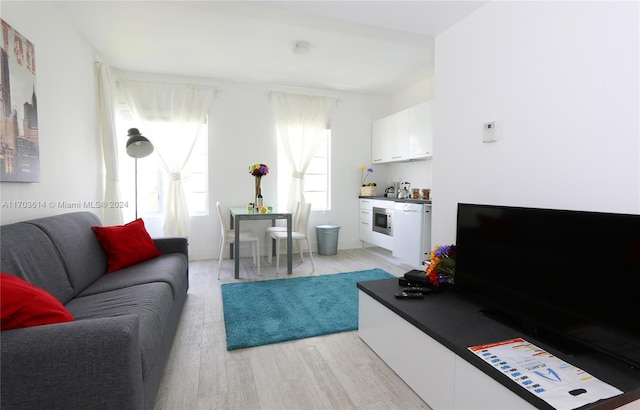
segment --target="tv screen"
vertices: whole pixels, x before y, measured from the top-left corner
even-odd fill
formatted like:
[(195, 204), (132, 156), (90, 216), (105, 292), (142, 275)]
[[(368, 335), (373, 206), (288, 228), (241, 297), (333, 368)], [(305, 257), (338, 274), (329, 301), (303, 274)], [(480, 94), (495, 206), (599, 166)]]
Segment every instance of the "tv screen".
[(640, 369), (640, 234), (640, 215), (620, 214), (486, 205), (460, 203), (458, 207), (457, 223), (455, 287), (482, 301), (487, 308), (484, 313), (554, 344), (562, 343), (561, 348), (586, 347), (596, 349)]

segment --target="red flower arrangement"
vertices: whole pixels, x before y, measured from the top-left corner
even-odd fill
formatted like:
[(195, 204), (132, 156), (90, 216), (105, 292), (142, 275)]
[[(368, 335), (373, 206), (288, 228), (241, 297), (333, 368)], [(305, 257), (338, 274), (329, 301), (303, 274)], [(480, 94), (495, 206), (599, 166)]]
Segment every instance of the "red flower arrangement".
[(443, 283), (453, 284), (455, 275), (455, 265), (456, 249), (455, 245), (447, 245), (443, 246), (437, 245), (430, 253), (430, 261), (429, 261), (425, 272), (431, 284), (436, 287)]

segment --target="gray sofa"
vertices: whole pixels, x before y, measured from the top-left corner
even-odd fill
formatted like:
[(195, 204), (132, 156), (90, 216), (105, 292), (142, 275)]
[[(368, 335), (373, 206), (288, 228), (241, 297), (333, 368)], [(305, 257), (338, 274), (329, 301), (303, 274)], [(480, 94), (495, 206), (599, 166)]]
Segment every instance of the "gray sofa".
[(162, 256), (107, 274), (107, 257), (91, 228), (102, 225), (97, 216), (88, 212), (76, 212), (6, 225), (0, 227), (0, 271), (17, 276), (49, 292), (67, 308), (76, 320), (72, 322), (1, 331), (0, 339), (1, 409), (152, 409), (188, 291), (188, 246), (186, 238), (164, 238), (154, 240)]

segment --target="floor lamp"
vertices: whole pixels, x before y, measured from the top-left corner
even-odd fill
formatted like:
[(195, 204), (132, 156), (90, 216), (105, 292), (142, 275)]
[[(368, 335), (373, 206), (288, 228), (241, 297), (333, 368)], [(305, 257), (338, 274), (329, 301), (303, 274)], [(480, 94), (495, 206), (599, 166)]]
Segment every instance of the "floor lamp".
[(151, 154), (154, 150), (154, 146), (146, 137), (142, 136), (137, 128), (130, 128), (128, 131), (128, 136), (129, 138), (126, 144), (126, 151), (129, 156), (135, 158), (135, 219), (138, 220), (138, 190), (137, 186), (138, 182), (137, 162), (138, 158), (142, 158)]

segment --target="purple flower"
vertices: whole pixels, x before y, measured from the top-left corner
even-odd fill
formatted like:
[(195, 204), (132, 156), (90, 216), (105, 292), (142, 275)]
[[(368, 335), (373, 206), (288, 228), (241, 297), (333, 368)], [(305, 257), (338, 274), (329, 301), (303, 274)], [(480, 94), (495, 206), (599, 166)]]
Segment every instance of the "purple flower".
[(440, 246), (436, 251), (435, 253), (436, 257), (442, 259), (448, 256), (449, 251), (451, 247), (450, 245), (443, 245), (445, 246)]

